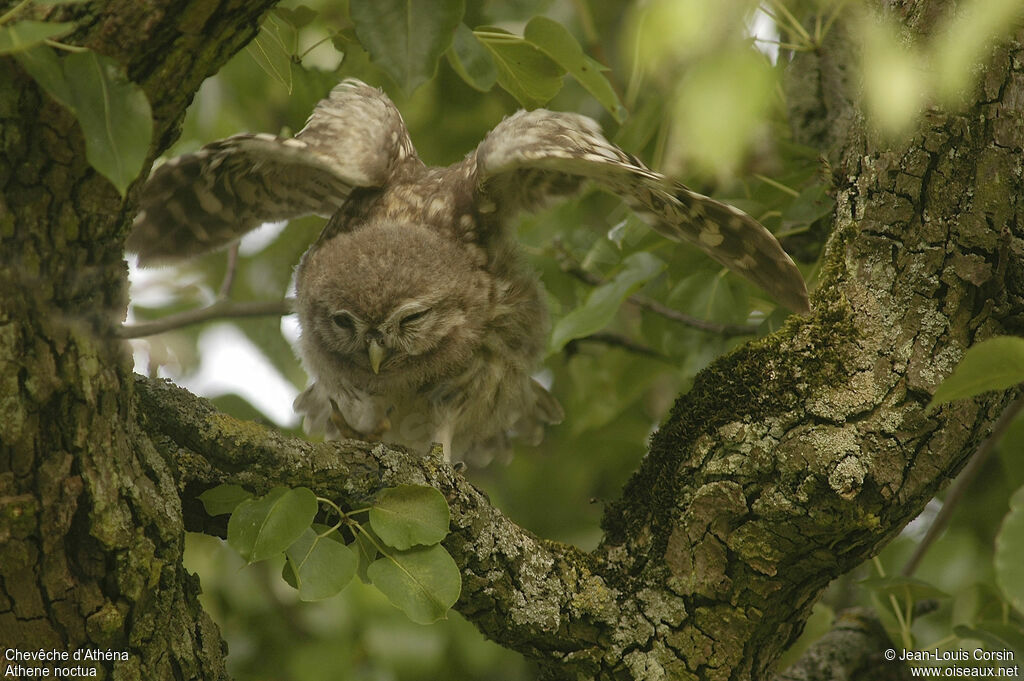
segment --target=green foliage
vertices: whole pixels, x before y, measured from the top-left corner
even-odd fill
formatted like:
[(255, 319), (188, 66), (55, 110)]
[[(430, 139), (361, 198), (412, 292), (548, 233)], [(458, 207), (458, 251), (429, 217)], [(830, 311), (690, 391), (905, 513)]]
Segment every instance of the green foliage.
[(258, 562), (280, 553), (296, 542), (312, 521), (317, 511), (316, 497), (310, 490), (304, 488), (292, 489), (278, 487), (263, 497), (242, 501), (232, 513), (228, 525), (228, 543), (250, 563)]
[(556, 63), (535, 46), (515, 35), (498, 27), (480, 27), (473, 33), (490, 53), (497, 70), (497, 82), (526, 108), (536, 108), (542, 106), (552, 99), (561, 89), (564, 70)]
[(451, 556), (439, 545), (389, 552), (375, 561), (366, 570), (372, 583), (384, 593), (393, 604), (403, 610), (415, 623), (428, 624), (444, 617), (451, 606), (457, 601), (461, 591), (461, 578), (459, 570)]
[(557, 22), (542, 16), (532, 18), (524, 30), (523, 40), (545, 54), (563, 69), (570, 74), (620, 123), (626, 118), (626, 112), (613, 88), (602, 72), (609, 69), (584, 53), (582, 48), (569, 31)]
[[(454, 561), (440, 543), (448, 533), (449, 508), (442, 494), (430, 487), (407, 485), (383, 489), (368, 508), (345, 512), (328, 500), (316, 497), (310, 489), (277, 487), (258, 499), (237, 485), (222, 485), (204, 492), (200, 497), (211, 516), (230, 512), (227, 541), (249, 565), (285, 555), (281, 578), (298, 592), (301, 601), (317, 601), (335, 596), (357, 575), (373, 584), (414, 621), (425, 625), (444, 618), (461, 593), (461, 574)], [(313, 522), (321, 503), (338, 516), (337, 522), (330, 526)], [(367, 512), (368, 524), (358, 522), (354, 516)]]
[(286, 552), (287, 560), (286, 566), (291, 572), (301, 600), (306, 601), (315, 601), (333, 596), (339, 592), (351, 581), (356, 572), (358, 558), (354, 550), (337, 539), (337, 533), (331, 528), (327, 528), (323, 536), (311, 527), (307, 527), (298, 539), (288, 547)]
[(460, 24), (456, 29), (453, 39), (452, 47), (447, 53), (449, 61), (456, 73), (467, 83), (474, 88), (482, 92), (486, 92), (491, 89), (497, 80), (497, 70), (493, 60), (485, 47), (470, 28), (464, 24)]
[[(147, 157), (152, 133), (152, 116), (148, 101), (141, 89), (128, 79), (122, 66), (114, 60), (82, 48), (58, 42), (56, 38), (72, 33), (77, 26), (69, 22), (50, 22), (19, 18), (36, 7), (78, 3), (84, 0), (23, 0), (0, 16), (0, 56), (12, 55), (48, 94), (72, 112), (80, 124), (86, 144), (86, 155), (90, 165), (114, 184), (122, 196), (137, 177)], [(71, 52), (63, 58), (58, 57), (54, 48)]]
[(23, 20), (8, 26), (0, 26), (0, 55), (7, 55), (25, 51), (46, 41), (69, 33), (75, 26), (71, 23), (59, 23), (41, 22), (30, 20)]
[(942, 382), (936, 391), (929, 405), (929, 409), (951, 401), (972, 397), (988, 391), (1004, 390), (1024, 381), (1024, 338), (1001, 336), (988, 339), (969, 348), (953, 373)]
[(410, 0), (350, 0), (349, 9), (357, 36), (376, 64), (382, 67), (408, 94), (434, 76), (439, 59), (451, 45), (453, 35), (461, 21), (464, 10), (463, 0), (437, 0), (427, 3)]
[(886, 577), (878, 577), (862, 580), (860, 584), (877, 595), (886, 598), (893, 596), (906, 602), (929, 599), (948, 598), (948, 595), (927, 582), (915, 578), (899, 576), (890, 576)]
[(110, 180), (122, 195), (137, 177), (147, 156), (152, 135), (152, 119), (149, 103), (141, 89), (127, 79), (121, 66), (114, 60), (89, 51), (74, 52), (61, 59), (45, 44), (15, 53), (19, 62), (46, 92), (72, 112), (81, 126), (86, 145), (86, 154), (90, 164), (105, 177)]
[(404, 551), (418, 545), (432, 545), (440, 542), (449, 531), (449, 507), (443, 496), (435, 488), (415, 485), (402, 485), (383, 490), (377, 497), (369, 513), (370, 525), (380, 539), (388, 545)]
[(198, 496), (203, 505), (205, 510), (210, 516), (232, 513), (239, 504), (253, 497), (253, 495), (239, 485), (224, 484), (207, 490)]
[(578, 307), (558, 321), (554, 327), (549, 345), (549, 353), (559, 352), (568, 341), (595, 333), (609, 324), (626, 298), (663, 270), (666, 264), (652, 254), (642, 251), (628, 256), (623, 262), (623, 269), (613, 280), (594, 289), (582, 306)]
[(994, 565), (997, 583), (1007, 601), (1020, 612), (1024, 614), (1024, 578), (1021, 573), (1024, 565), (1024, 487), (1020, 487), (1010, 499), (1010, 510), (1003, 519), (995, 541)]

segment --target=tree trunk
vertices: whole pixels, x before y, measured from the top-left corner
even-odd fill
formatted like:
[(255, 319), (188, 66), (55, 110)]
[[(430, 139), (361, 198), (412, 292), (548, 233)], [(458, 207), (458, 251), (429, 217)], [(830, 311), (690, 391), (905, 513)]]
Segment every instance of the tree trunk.
[[(1024, 79), (1021, 38), (997, 50), (971, 103), (958, 113), (929, 111), (912, 139), (887, 144), (872, 137), (856, 106), (857, 92), (846, 70), (854, 51), (837, 24), (818, 51), (796, 56), (789, 73), (791, 116), (798, 139), (828, 155), (836, 200), (834, 224), (810, 318), (792, 318), (778, 334), (745, 345), (702, 372), (653, 439), (649, 454), (604, 519), (605, 539), (593, 554), (537, 538), (509, 521), (458, 474), (438, 461), (380, 447), (307, 443), (216, 413), (206, 402), (170, 385), (132, 376), (130, 357), (111, 337), (126, 305), (122, 239), (134, 206), (87, 166), (77, 124), (10, 59), (0, 57), (0, 291), (0, 538), (0, 642), (9, 649), (125, 652), (127, 660), (88, 663), (116, 678), (224, 678), (223, 643), (196, 601), (197, 583), (181, 566), (184, 529), (219, 532), (224, 528), (197, 510), (196, 495), (216, 483), (235, 482), (261, 493), (278, 484), (305, 485), (345, 506), (385, 486), (406, 482), (436, 485), (450, 501), (453, 531), (444, 544), (463, 570), (463, 594), (456, 608), (492, 638), (539, 661), (548, 678), (681, 679), (766, 679), (777, 656), (797, 637), (812, 606), (830, 580), (878, 553), (964, 463), (1013, 395), (992, 394), (925, 413), (928, 398), (970, 344), (997, 333), (1022, 333), (1022, 168)], [(73, 5), (82, 22), (74, 41), (119, 59), (151, 98), (156, 122), (154, 155), (168, 146), (198, 84), (255, 34), (257, 17), (271, 2), (124, 2), (109, 2), (97, 15)], [(898, 2), (910, 30), (924, 34), (939, 2)]]
[[(130, 352), (111, 338), (113, 327), (125, 317), (127, 282), (122, 243), (133, 201), (122, 201), (113, 187), (86, 164), (83, 141), (74, 117), (46, 96), (11, 58), (0, 58), (0, 333), (0, 641), (7, 651), (82, 650), (82, 657), (59, 665), (97, 669), (101, 676), (128, 679), (225, 678), (224, 647), (216, 628), (197, 603), (198, 581), (181, 566), (184, 535), (180, 499), (170, 469), (138, 426)], [(189, 3), (175, 0), (151, 3), (121, 0), (87, 13), (84, 5), (72, 6), (80, 27), (70, 40), (121, 61), (152, 102), (159, 149), (171, 144), (186, 107), (200, 83), (255, 34), (258, 16), (270, 2)], [(51, 666), (5, 656), (0, 665)]]

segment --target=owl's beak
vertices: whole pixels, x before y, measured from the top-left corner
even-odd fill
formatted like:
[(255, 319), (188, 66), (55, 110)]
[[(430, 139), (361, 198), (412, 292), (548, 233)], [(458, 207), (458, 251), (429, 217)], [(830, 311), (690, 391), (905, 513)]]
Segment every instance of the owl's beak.
[(387, 350), (375, 339), (370, 339), (368, 347), (368, 352), (371, 368), (375, 374), (378, 374), (380, 367), (387, 355)]

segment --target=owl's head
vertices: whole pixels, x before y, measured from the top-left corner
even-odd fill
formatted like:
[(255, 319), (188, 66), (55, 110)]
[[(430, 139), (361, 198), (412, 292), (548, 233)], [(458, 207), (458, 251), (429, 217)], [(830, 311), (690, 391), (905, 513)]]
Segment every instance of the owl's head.
[(464, 246), (416, 224), (372, 223), (354, 231), (340, 233), (310, 249), (299, 266), (296, 276), (298, 312), (302, 329), (300, 349), (310, 371), (320, 378), (346, 379), (366, 386), (412, 384), (453, 371), (468, 361), (479, 344), (487, 320), (488, 284), (479, 266)]

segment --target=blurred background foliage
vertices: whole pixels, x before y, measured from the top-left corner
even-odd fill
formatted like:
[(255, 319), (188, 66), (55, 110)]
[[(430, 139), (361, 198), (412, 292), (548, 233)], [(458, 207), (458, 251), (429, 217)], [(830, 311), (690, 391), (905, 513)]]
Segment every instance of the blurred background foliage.
[[(814, 49), (831, 30), (849, 30), (863, 67), (864, 109), (879, 134), (896, 135), (908, 129), (924, 106), (955, 106), (989, 49), (1021, 16), (1020, 0), (965, 2), (927, 39), (906, 35), (855, 0), (652, 0), (625, 4), (587, 0), (443, 0), (413, 4), (388, 0), (286, 2), (266, 15), (258, 38), (202, 86), (169, 158), (240, 131), (294, 133), (315, 105), (342, 77), (355, 76), (384, 89), (401, 110), (422, 158), (429, 164), (450, 164), (467, 154), (502, 117), (525, 105), (580, 112), (596, 118), (617, 144), (697, 190), (736, 204), (774, 231), (797, 260), (812, 290), (833, 204), (822, 152), (791, 141), (780, 77), (795, 52)], [(699, 369), (748, 338), (775, 330), (785, 315), (751, 286), (694, 250), (653, 235), (613, 197), (594, 191), (521, 221), (519, 236), (546, 289), (553, 323), (565, 332), (564, 342), (552, 344), (543, 372), (568, 414), (539, 447), (521, 449), (512, 460), (467, 473), (510, 518), (541, 536), (591, 549), (598, 545), (603, 502), (614, 499), (645, 451), (646, 439)], [(521, 657), (487, 641), (458, 616), (425, 628), (409, 621), (375, 590), (355, 583), (334, 599), (305, 604), (279, 579), (280, 565), (243, 567), (241, 558), (214, 537), (189, 536), (188, 565), (201, 576), (204, 603), (229, 643), (229, 670), (238, 679), (529, 679), (535, 673)], [(861, 581), (899, 573), (943, 502), (940, 497), (874, 561), (835, 581), (786, 663), (830, 627), (834, 613), (852, 605), (878, 605), (897, 642), (912, 634), (915, 647), (962, 646), (966, 627), (995, 622), (1024, 656), (1019, 616), (994, 580), (993, 545), (1012, 493), (1024, 483), (1024, 420), (1018, 419), (968, 488), (947, 530), (931, 548), (915, 576), (932, 587)], [(170, 377), (239, 417), (264, 421), (299, 434), (289, 405), (307, 379), (290, 346), (296, 335), (294, 319), (269, 316), (189, 326), (134, 342), (138, 370)], [(243, 240), (229, 296), (232, 301), (278, 300), (288, 293), (294, 266), (324, 221), (308, 218), (262, 229)], [(131, 321), (159, 319), (218, 300), (229, 259), (221, 252), (172, 268), (133, 272)], [(590, 294), (605, 281), (616, 287), (617, 310), (597, 309)], [(936, 605), (929, 614), (900, 622), (909, 602), (925, 599)], [(703, 321), (710, 330), (679, 321), (679, 313)]]

